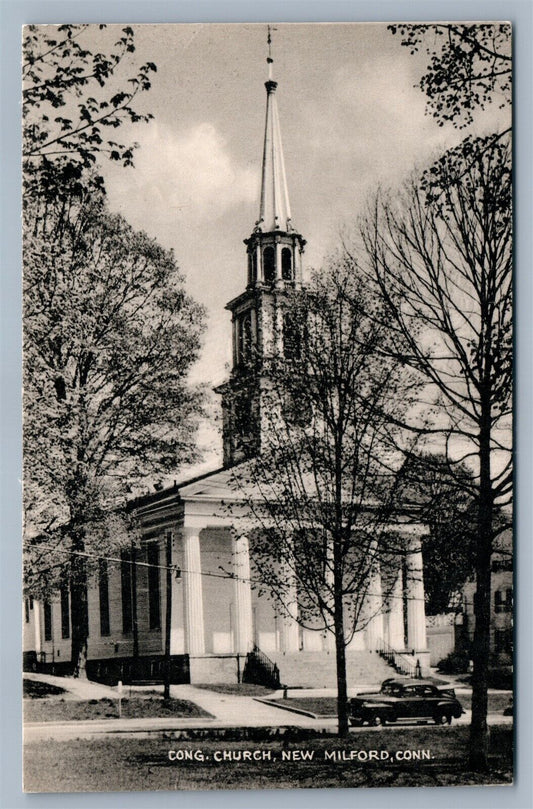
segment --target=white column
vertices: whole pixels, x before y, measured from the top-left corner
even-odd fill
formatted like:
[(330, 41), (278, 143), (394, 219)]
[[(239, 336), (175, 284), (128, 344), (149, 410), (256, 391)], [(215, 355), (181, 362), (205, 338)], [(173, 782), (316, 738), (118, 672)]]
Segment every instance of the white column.
[[(366, 599), (366, 610), (369, 620), (366, 629), (366, 646), (368, 650), (373, 651), (377, 650), (383, 637), (383, 608), (382, 587), (380, 567), (378, 558), (373, 559), (369, 573), (368, 589)], [(373, 554), (378, 554), (376, 549)]]
[(184, 556), (184, 584), (187, 639), (187, 650), (189, 654), (200, 655), (205, 653), (204, 628), (200, 547), (199, 529), (183, 528)]
[(275, 270), (276, 286), (279, 287), (282, 283), (282, 266), (281, 255), (282, 245), (280, 241), (279, 236), (277, 236), (275, 246), (275, 259), (276, 263)]
[(421, 542), (419, 537), (409, 537), (406, 558), (407, 628), (407, 646), (410, 651), (427, 651), (425, 612), (423, 569)]
[(388, 635), (387, 640), (390, 647), (396, 651), (403, 651), (405, 646), (404, 631), (404, 615), (403, 592), (403, 575), (401, 563), (400, 563), (396, 578), (390, 594), (388, 620)]
[(234, 591), (235, 607), (235, 629), (234, 648), (237, 653), (244, 654), (251, 650), (253, 642), (252, 606), (249, 547), (248, 537), (244, 535), (233, 536), (233, 549)]
[(41, 615), (40, 602), (34, 598), (33, 605), (33, 617), (34, 621), (35, 643), (35, 650), (38, 659), (41, 652), (42, 647), (41, 642)]
[(180, 565), (177, 531), (172, 531), (171, 554), (171, 564), (173, 568), (171, 582), (171, 612), (170, 635), (170, 655), (184, 654), (183, 611), (183, 594), (184, 590), (182, 580), (182, 578), (176, 578), (176, 572)]

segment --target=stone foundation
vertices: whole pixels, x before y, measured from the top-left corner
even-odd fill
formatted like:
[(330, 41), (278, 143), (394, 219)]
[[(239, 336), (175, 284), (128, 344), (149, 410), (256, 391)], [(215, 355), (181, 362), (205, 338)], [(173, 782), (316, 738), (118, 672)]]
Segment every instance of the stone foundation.
[(190, 656), (189, 660), (190, 672), (190, 680), (191, 684), (198, 683), (198, 684), (237, 683), (242, 680), (242, 675), (246, 659), (246, 655), (229, 655), (227, 656)]

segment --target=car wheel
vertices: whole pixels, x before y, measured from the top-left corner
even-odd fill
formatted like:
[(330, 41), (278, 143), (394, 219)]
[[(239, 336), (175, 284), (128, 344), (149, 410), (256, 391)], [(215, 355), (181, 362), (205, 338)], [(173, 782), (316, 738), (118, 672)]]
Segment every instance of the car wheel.
[(378, 727), (383, 726), (384, 722), (382, 718), (379, 714), (377, 714), (372, 717), (371, 723), (374, 727)]
[(450, 714), (443, 712), (436, 714), (434, 718), (435, 723), (440, 725), (451, 724), (451, 720), (452, 718)]

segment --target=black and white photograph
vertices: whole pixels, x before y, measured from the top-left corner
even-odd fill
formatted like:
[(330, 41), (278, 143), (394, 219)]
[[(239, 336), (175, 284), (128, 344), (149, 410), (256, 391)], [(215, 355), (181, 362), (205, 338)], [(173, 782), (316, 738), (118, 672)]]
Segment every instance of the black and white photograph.
[(513, 685), (513, 408), (512, 27), (509, 22), (29, 24), (22, 29), (23, 303), (23, 791), (33, 793), (493, 786), (514, 784)]

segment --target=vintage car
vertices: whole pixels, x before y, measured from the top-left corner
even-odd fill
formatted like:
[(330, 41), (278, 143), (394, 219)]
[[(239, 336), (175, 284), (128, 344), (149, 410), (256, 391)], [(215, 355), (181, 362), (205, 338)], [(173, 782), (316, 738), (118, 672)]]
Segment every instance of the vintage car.
[(451, 724), (452, 718), (458, 718), (465, 712), (457, 699), (453, 688), (448, 687), (447, 683), (432, 682), (431, 680), (399, 678), (391, 678), (384, 681), (379, 692), (361, 693), (350, 701), (351, 714), (350, 721), (352, 726), (359, 726), (366, 722), (372, 725), (377, 726), (402, 719), (408, 720), (431, 719), (438, 724)]

